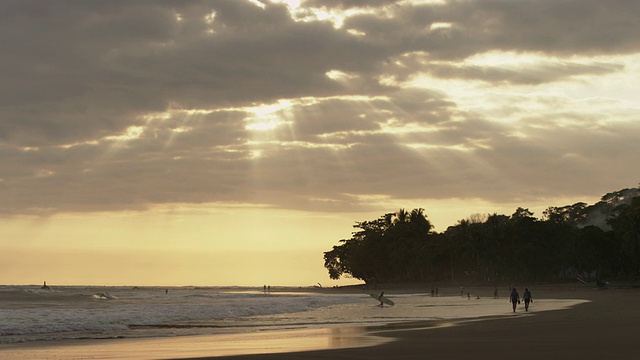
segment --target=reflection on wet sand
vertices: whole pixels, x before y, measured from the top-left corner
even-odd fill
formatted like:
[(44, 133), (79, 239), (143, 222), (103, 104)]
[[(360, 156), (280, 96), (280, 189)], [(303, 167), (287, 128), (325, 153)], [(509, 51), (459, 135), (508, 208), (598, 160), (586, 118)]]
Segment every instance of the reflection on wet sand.
[(38, 358), (63, 359), (76, 358), (122, 359), (124, 355), (128, 359), (137, 360), (167, 358), (184, 358), (204, 356), (224, 356), (246, 354), (261, 354), (313, 350), (349, 348), (371, 346), (392, 340), (375, 336), (367, 333), (364, 327), (341, 327), (337, 328), (302, 329), (294, 330), (260, 332), (240, 334), (224, 334), (142, 339), (121, 339), (84, 341), (80, 340), (56, 342), (44, 345), (40, 342), (37, 347), (30, 344), (14, 345), (10, 348), (0, 347), (0, 358), (10, 360), (22, 360)]

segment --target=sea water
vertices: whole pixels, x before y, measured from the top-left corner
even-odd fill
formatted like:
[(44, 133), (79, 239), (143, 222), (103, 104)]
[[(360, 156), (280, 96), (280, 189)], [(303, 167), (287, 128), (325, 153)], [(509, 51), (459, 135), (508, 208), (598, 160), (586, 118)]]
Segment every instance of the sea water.
[[(310, 291), (280, 288), (267, 293), (261, 288), (229, 287), (185, 287), (175, 288), (141, 287), (88, 287), (80, 286), (56, 287), (46, 290), (33, 286), (0, 286), (0, 344), (26, 343), (47, 340), (52, 341), (82, 339), (149, 338), (189, 335), (251, 333), (278, 330), (285, 330), (375, 326), (385, 324), (414, 321), (472, 318), (511, 314), (511, 307), (506, 298), (500, 299), (452, 296), (432, 297), (427, 294), (385, 294), (396, 302), (395, 306), (382, 308), (366, 293), (348, 293), (338, 290)], [(541, 300), (532, 305), (532, 311), (541, 311), (575, 305), (575, 300)]]
[(47, 290), (32, 286), (0, 286), (0, 343), (10, 343), (43, 340), (49, 340), (165, 336), (195, 334), (251, 331), (255, 328), (297, 326), (303, 326), (293, 319), (289, 322), (275, 316), (287, 313), (298, 313), (332, 305), (363, 302), (363, 296), (345, 294), (341, 295), (328, 295), (303, 292), (264, 292), (261, 288), (223, 287), (188, 287), (176, 288), (134, 287), (84, 287), (80, 286), (56, 287)]

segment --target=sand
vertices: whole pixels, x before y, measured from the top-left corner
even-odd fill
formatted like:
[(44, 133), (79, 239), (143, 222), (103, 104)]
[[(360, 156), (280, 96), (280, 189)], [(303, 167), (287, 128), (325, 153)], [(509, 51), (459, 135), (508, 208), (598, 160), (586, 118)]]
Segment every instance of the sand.
[(211, 359), (384, 359), (466, 359), (581, 359), (640, 359), (640, 289), (617, 289), (599, 290), (592, 288), (568, 287), (549, 287), (534, 292), (535, 297), (586, 299), (591, 301), (565, 310), (526, 313), (518, 312), (512, 316), (489, 318), (473, 321), (462, 322), (456, 325), (417, 330), (407, 329), (377, 332), (376, 335), (394, 338), (392, 342), (370, 347), (272, 354), (244, 355), (229, 357), (216, 357)]

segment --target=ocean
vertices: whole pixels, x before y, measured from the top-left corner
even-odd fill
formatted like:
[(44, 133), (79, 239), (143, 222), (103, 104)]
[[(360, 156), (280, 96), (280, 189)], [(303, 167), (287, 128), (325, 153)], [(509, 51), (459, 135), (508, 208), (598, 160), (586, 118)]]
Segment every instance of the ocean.
[[(14, 346), (38, 347), (38, 344), (65, 343), (81, 340), (120, 339), (164, 339), (198, 335), (240, 336), (250, 340), (251, 334), (276, 333), (280, 331), (294, 332), (329, 330), (334, 332), (332, 339), (342, 339), (349, 329), (370, 329), (390, 324), (435, 320), (455, 321), (489, 316), (512, 316), (507, 298), (493, 299), (491, 289), (484, 290), (487, 294), (472, 293), (470, 297), (451, 294), (434, 298), (425, 293), (385, 293), (397, 305), (379, 308), (378, 302), (367, 294), (339, 289), (312, 289), (273, 287), (271, 292), (266, 292), (260, 287), (118, 287), (62, 286), (44, 290), (36, 286), (0, 286), (0, 349), (10, 349)], [(532, 306), (532, 312), (570, 307), (577, 303), (573, 300), (537, 299)], [(245, 341), (241, 347), (251, 346), (251, 341)], [(356, 346), (351, 344), (342, 343), (337, 346)], [(247, 350), (241, 348), (237, 354)]]
[(363, 295), (345, 294), (322, 294), (302, 291), (296, 288), (279, 288), (266, 292), (261, 288), (235, 287), (112, 287), (60, 286), (45, 290), (35, 286), (0, 286), (0, 343), (10, 343), (47, 340), (92, 339), (151, 337), (238, 332), (251, 332), (259, 330), (274, 329), (345, 323), (339, 319), (320, 319), (304, 316), (286, 316), (286, 314), (303, 314), (313, 310), (331, 306), (361, 303), (366, 299)]

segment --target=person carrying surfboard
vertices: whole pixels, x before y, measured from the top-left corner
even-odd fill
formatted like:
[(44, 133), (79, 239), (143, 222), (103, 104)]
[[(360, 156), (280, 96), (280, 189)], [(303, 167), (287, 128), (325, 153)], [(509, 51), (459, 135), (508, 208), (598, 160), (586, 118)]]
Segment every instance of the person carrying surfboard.
[(385, 304), (391, 306), (395, 305), (395, 303), (391, 300), (384, 296), (384, 292), (380, 292), (382, 293), (370, 293), (369, 295), (374, 299), (380, 302), (380, 304), (376, 306), (383, 307), (384, 305)]

